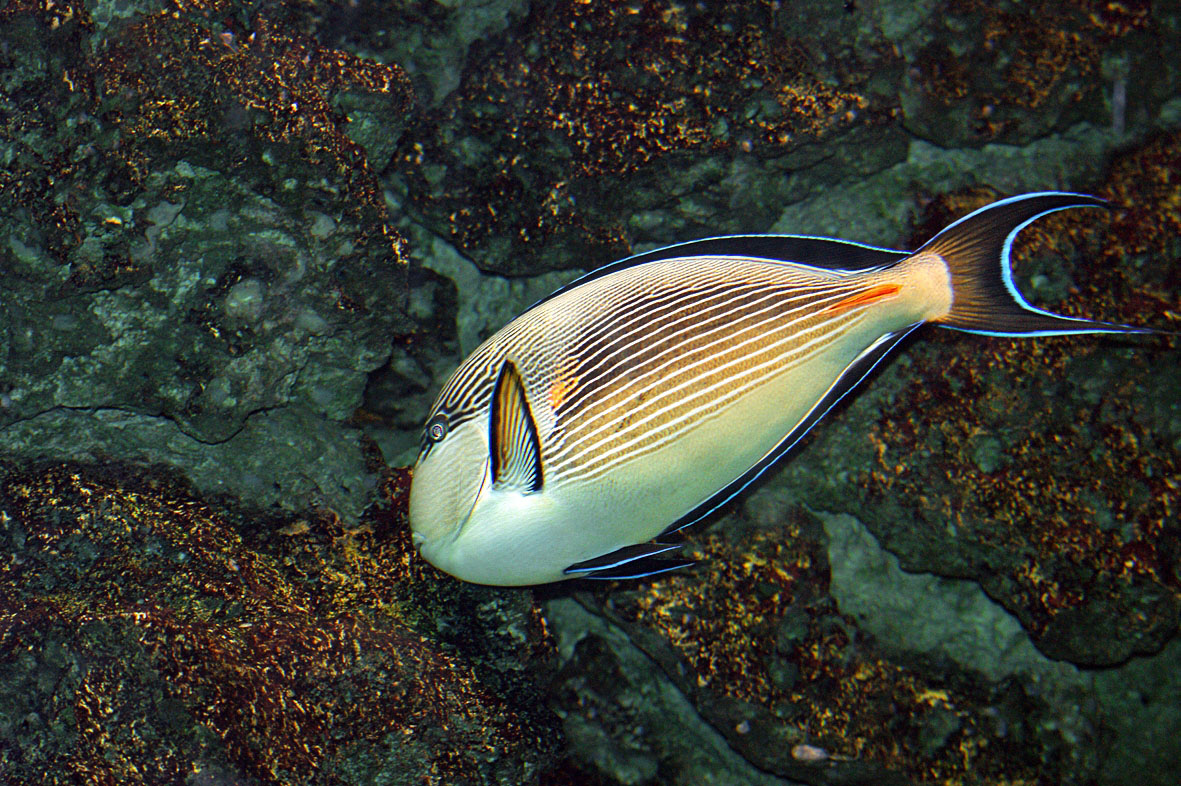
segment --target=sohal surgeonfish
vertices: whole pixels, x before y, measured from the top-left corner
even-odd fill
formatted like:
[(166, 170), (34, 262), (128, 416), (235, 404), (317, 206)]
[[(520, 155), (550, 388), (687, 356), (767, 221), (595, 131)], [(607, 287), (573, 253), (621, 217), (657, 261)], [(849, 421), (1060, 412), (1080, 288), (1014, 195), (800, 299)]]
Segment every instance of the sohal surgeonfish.
[(1009, 256), (1015, 234), (1051, 211), (1106, 204), (1087, 195), (1046, 191), (1004, 199), (960, 218), (913, 253), (809, 236), (758, 235), (711, 238), (667, 247), (611, 263), (558, 290), (520, 315), (478, 347), (445, 384), (428, 418), (413, 476), (409, 512), (414, 541), (424, 559), (462, 580), (492, 585), (527, 585), (581, 577), (622, 579), (687, 565), (667, 554), (678, 546), (659, 540), (723, 504), (783, 455), (915, 328), (926, 323), (995, 336), (1154, 332), (1143, 328), (1059, 316), (1030, 306), (1013, 285)]

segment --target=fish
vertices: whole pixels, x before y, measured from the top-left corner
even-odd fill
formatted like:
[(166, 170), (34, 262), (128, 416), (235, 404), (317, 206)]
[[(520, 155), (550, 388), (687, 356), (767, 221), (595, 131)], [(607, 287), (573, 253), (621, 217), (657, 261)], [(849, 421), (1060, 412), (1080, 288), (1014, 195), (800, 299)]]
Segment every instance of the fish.
[(1105, 200), (1084, 194), (1050, 191), (1007, 197), (957, 219), (913, 252), (815, 236), (768, 234), (705, 238), (642, 253), (602, 266), (541, 299), (477, 347), (444, 384), (426, 420), (411, 482), (409, 516), (413, 545), (427, 562), (461, 580), (486, 585), (523, 586), (581, 578), (622, 580), (684, 567), (677, 532), (722, 506), (779, 460), (917, 328), (926, 324), (992, 336), (1026, 337), (1097, 333), (1130, 334), (1160, 332), (1147, 328), (1059, 315), (1031, 306), (1014, 285), (1009, 258), (1015, 235), (1038, 218), (1068, 208), (1109, 207)]

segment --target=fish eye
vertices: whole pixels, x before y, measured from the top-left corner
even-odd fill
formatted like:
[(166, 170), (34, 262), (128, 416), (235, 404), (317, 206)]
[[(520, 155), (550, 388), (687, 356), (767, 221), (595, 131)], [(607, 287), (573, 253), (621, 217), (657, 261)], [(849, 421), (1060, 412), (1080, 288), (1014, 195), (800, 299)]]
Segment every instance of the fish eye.
[(446, 414), (440, 412), (430, 419), (426, 426), (426, 435), (429, 441), (437, 443), (445, 437), (448, 431), (448, 419)]

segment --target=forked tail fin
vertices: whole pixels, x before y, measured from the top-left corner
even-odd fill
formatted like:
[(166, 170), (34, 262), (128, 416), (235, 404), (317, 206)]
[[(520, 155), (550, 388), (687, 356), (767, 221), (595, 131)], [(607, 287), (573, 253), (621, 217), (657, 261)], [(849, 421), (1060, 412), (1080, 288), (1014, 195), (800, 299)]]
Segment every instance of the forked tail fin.
[(953, 298), (949, 313), (934, 321), (944, 326), (970, 332), (1001, 336), (1031, 336), (1088, 333), (1155, 333), (1153, 329), (1061, 316), (1031, 306), (1017, 290), (1012, 280), (1010, 253), (1013, 240), (1021, 229), (1046, 214), (1073, 207), (1110, 207), (1106, 201), (1092, 196), (1061, 192), (1041, 192), (1007, 198), (981, 208), (952, 223), (920, 248), (916, 254), (927, 252), (940, 255), (950, 269)]

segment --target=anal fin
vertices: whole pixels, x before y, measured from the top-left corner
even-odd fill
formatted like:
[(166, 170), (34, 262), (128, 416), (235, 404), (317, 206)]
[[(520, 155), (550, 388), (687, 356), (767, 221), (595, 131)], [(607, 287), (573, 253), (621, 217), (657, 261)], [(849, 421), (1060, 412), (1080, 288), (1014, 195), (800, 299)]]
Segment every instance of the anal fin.
[(600, 580), (617, 580), (638, 578), (668, 572), (695, 564), (692, 560), (676, 558), (666, 558), (659, 556), (682, 548), (680, 543), (649, 542), (625, 547), (601, 556), (572, 565), (565, 569), (564, 573), (573, 577)]

